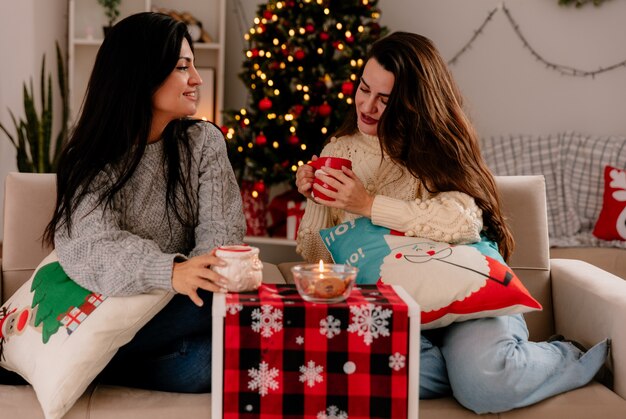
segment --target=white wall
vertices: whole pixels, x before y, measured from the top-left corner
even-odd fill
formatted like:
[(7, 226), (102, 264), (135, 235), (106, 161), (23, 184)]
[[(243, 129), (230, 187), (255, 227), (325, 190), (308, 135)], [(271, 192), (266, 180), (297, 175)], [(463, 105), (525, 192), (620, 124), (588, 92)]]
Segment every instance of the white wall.
[[(470, 50), (451, 68), (466, 98), (468, 109), (481, 135), (532, 134), (546, 134), (569, 130), (592, 134), (626, 134), (626, 67), (598, 75), (595, 79), (564, 76), (548, 69), (532, 57), (516, 36), (502, 11), (498, 11)], [(626, 30), (623, 20), (626, 15), (626, 0), (607, 1), (600, 7), (586, 6), (581, 9), (558, 6), (558, 0), (505, 0), (506, 4), (529, 42), (546, 60), (583, 69), (592, 70), (626, 60), (626, 52), (623, 48)], [(21, 116), (21, 82), (32, 76), (38, 78), (41, 56), (45, 51), (49, 69), (54, 69), (54, 39), (66, 44), (66, 0), (0, 0), (0, 122), (10, 126), (8, 107)], [(380, 0), (379, 5), (382, 10), (381, 22), (391, 30), (405, 30), (421, 33), (433, 39), (446, 59), (450, 58), (463, 46), (490, 11), (499, 4), (501, 0)], [(262, 0), (227, 0), (225, 108), (237, 109), (245, 105), (247, 92), (237, 75), (241, 70), (244, 46), (240, 27), (247, 31)], [(15, 170), (15, 153), (7, 139), (0, 133), (0, 197), (4, 192), (4, 179), (8, 171)], [(248, 24), (241, 24), (235, 11), (236, 2), (242, 5)]]
[[(53, 72), (53, 90), (58, 97), (58, 88), (56, 76), (56, 63), (55, 40), (59, 41), (64, 52), (67, 41), (66, 29), (67, 0), (21, 0), (17, 1), (7, 0), (0, 0), (0, 121), (10, 132), (14, 132), (13, 125), (7, 108), (11, 109), (17, 119), (23, 117), (22, 83), (32, 77), (37, 101), (37, 107), (39, 111), (39, 79), (42, 55), (46, 53), (46, 70)], [(0, 132), (0, 196), (3, 203), (4, 191), (4, 180), (8, 172), (17, 170), (15, 154), (15, 150), (4, 134)], [(55, 114), (59, 115), (61, 104), (58, 98), (53, 104)], [(59, 131), (59, 123), (57, 119), (53, 128), (54, 135)], [(3, 235), (3, 226), (0, 222), (0, 241)], [(3, 215), (3, 206), (0, 206), (0, 220)]]
[[(626, 68), (622, 67), (611, 72), (598, 75), (595, 79), (565, 76), (547, 68), (533, 57), (517, 37), (503, 12), (498, 11), (470, 49), (451, 69), (465, 97), (468, 110), (482, 136), (517, 134), (546, 134), (569, 130), (592, 134), (626, 134)], [(626, 60), (626, 51), (623, 46), (626, 38), (626, 0), (607, 1), (600, 8), (589, 5), (579, 9), (559, 6), (557, 0), (429, 0), (379, 0), (382, 13), (381, 23), (390, 29), (416, 32), (432, 38), (446, 60), (453, 57), (469, 39), (491, 10), (503, 2), (511, 12), (528, 42), (548, 61), (587, 70), (593, 70)], [(226, 108), (239, 108), (245, 104), (245, 89), (237, 77), (243, 58), (241, 37), (237, 35), (233, 1), (229, 1), (227, 13), (227, 55)], [(251, 24), (260, 0), (241, 0)]]
[[(515, 34), (504, 13), (499, 10), (470, 50), (451, 68), (466, 98), (470, 113), (481, 135), (485, 136), (518, 133), (545, 134), (568, 130), (578, 131), (589, 134), (626, 134), (626, 67), (595, 76), (596, 79), (565, 76), (547, 68), (533, 57)], [(626, 1), (607, 1), (600, 8), (589, 5), (579, 8), (558, 6), (558, 0), (504, 0), (527, 40), (539, 54), (549, 61), (586, 70), (593, 70), (626, 60), (624, 41), (626, 37)], [(500, 0), (419, 0), (412, 13), (406, 13), (410, 0), (381, 0), (382, 22), (392, 29), (414, 31), (426, 35), (435, 42), (446, 59), (450, 59), (465, 43)]]

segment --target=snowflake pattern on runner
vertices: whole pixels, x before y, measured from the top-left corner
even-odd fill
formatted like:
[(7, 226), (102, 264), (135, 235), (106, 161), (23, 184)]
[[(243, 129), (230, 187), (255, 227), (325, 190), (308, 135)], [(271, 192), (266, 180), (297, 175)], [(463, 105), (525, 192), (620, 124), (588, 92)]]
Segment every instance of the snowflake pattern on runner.
[(405, 365), (406, 357), (398, 352), (393, 353), (395, 354), (389, 356), (389, 367), (396, 371), (398, 371), (403, 368), (405, 367)]
[(273, 390), (277, 390), (280, 384), (275, 379), (279, 374), (279, 370), (276, 368), (269, 369), (269, 365), (263, 360), (259, 365), (259, 369), (252, 368), (248, 370), (248, 374), (251, 379), (248, 383), (248, 387), (250, 390), (254, 390), (258, 389), (260, 395), (264, 396), (268, 394), (269, 389)]
[(299, 370), (302, 373), (299, 378), (299, 381), (305, 383), (310, 387), (312, 387), (317, 383), (323, 382), (323, 376), (321, 375), (323, 371), (323, 366), (319, 365), (316, 365), (314, 361), (310, 360), (305, 367), (305, 365), (300, 366)]
[(304, 338), (301, 336), (297, 336), (295, 340), (297, 345), (303, 345), (304, 343)]
[(350, 306), (350, 310), (352, 314), (352, 322), (348, 327), (348, 332), (355, 333), (364, 338), (364, 343), (368, 346), (376, 339), (381, 336), (389, 336), (390, 334), (388, 327), (389, 323), (387, 319), (391, 317), (393, 312), (389, 309), (383, 309), (379, 306), (369, 303), (358, 306)]
[(332, 405), (327, 408), (326, 412), (322, 411), (317, 413), (316, 419), (348, 419), (348, 414), (344, 411), (339, 410), (336, 406)]
[(273, 333), (282, 330), (282, 320), (283, 314), (281, 310), (266, 304), (252, 311), (252, 317), (253, 321), (251, 327), (253, 331), (260, 333), (262, 337), (271, 337)]
[(335, 319), (332, 315), (330, 315), (320, 321), (320, 333), (330, 339), (336, 336), (340, 333), (340, 328), (341, 322), (339, 319)]
[(227, 313), (231, 315), (235, 315), (239, 312), (243, 310), (243, 304), (233, 303), (232, 304), (228, 304), (226, 305), (226, 309)]

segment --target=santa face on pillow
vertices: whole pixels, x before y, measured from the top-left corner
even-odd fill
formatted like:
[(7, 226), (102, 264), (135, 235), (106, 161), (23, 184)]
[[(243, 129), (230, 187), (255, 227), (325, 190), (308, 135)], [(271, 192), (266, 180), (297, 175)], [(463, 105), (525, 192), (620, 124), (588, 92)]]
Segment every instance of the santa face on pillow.
[(469, 246), (455, 246), (445, 243), (426, 240), (421, 238), (386, 235), (385, 239), (391, 251), (389, 255), (384, 258), (380, 271), (382, 283), (401, 285), (420, 305), (422, 311), (427, 312), (440, 309), (449, 305), (451, 301), (462, 300), (486, 285), (490, 270), (487, 259), (476, 248)]

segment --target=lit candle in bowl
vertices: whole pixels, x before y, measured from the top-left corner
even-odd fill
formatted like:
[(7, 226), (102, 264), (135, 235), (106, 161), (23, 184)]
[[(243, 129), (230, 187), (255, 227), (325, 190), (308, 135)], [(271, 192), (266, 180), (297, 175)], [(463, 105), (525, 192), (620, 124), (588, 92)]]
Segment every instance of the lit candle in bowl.
[(354, 284), (358, 270), (358, 268), (346, 265), (338, 264), (325, 264), (321, 259), (318, 264), (309, 264), (297, 265), (292, 268), (292, 271), (297, 290), (303, 299), (310, 302), (332, 303), (342, 301), (348, 297)]

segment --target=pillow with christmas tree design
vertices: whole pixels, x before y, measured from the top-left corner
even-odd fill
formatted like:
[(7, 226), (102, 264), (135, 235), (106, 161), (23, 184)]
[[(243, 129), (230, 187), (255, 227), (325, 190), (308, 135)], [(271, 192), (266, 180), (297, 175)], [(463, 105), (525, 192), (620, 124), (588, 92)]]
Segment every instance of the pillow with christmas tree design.
[(138, 330), (166, 305), (174, 294), (162, 291), (127, 297), (105, 297), (82, 288), (66, 275), (59, 263), (54, 250), (39, 265), (32, 276), (0, 309), (0, 367), (16, 372), (32, 385), (46, 418), (51, 419), (63, 417), (94, 379), (113, 357), (118, 349), (131, 340)]
[(357, 284), (373, 284), (379, 282), (401, 286), (421, 305), (421, 329), (430, 329), (447, 326), (453, 322), (502, 315), (522, 313), (541, 309), (541, 305), (533, 298), (513, 271), (506, 264), (497, 250), (496, 244), (484, 237), (480, 242), (466, 245), (455, 245), (414, 237), (408, 237), (401, 233), (379, 226), (373, 225), (369, 219), (362, 217), (319, 232), (335, 263), (347, 264), (358, 267)]

